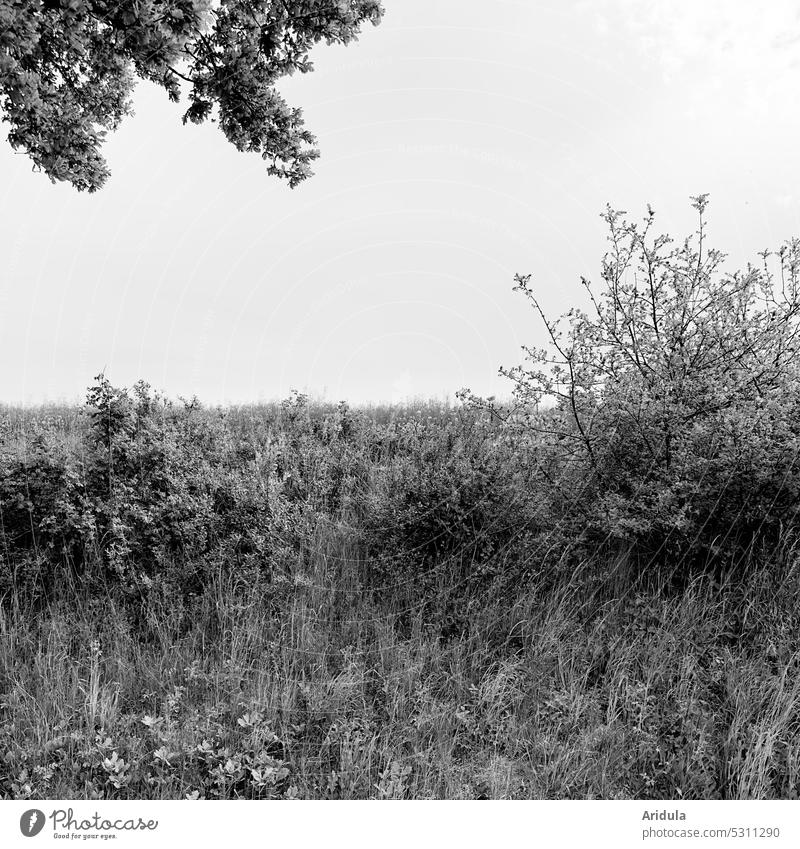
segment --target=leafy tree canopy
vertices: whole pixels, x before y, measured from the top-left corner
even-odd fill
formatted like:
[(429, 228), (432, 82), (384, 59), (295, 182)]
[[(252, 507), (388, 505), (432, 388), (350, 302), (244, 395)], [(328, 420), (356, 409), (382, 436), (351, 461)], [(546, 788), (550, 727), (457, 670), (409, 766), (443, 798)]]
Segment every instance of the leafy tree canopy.
[(80, 190), (94, 191), (102, 186), (110, 173), (100, 150), (105, 137), (131, 111), (130, 95), (137, 76), (163, 86), (171, 100), (178, 102), (185, 86), (189, 103), (182, 120), (200, 123), (207, 119), (218, 120), (223, 133), (239, 151), (258, 151), (268, 164), (268, 173), (288, 179), (292, 188), (311, 174), (310, 163), (319, 156), (315, 138), (304, 126), (301, 110), (289, 106), (275, 88), (279, 79), (296, 71), (310, 72), (309, 50), (319, 42), (347, 44), (357, 37), (364, 22), (379, 23), (383, 12), (379, 0), (69, 0), (0, 0), (0, 106), (11, 129), (8, 139), (13, 148), (23, 150), (53, 181), (66, 180)]

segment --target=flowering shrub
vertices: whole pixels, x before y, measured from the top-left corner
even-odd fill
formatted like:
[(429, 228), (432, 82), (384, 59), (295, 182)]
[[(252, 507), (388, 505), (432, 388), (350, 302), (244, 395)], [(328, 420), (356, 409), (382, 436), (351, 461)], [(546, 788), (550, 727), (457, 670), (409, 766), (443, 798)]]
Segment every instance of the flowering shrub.
[(520, 437), (534, 439), (548, 478), (552, 515), (591, 545), (624, 545), (646, 560), (680, 570), (694, 561), (741, 562), (754, 545), (773, 538), (782, 525), (796, 521), (800, 482), (798, 410), (798, 356), (800, 349), (800, 240), (791, 240), (777, 252), (777, 280), (769, 268), (770, 253), (762, 253), (762, 265), (731, 273), (723, 271), (724, 254), (706, 247), (706, 195), (692, 199), (700, 220), (698, 233), (676, 245), (667, 235), (653, 235), (654, 213), (650, 209), (642, 226), (628, 221), (622, 213), (608, 208), (609, 249), (603, 261), (601, 290), (584, 280), (590, 311), (572, 310), (559, 321), (551, 321), (542, 311), (529, 276), (517, 276), (517, 286), (541, 318), (550, 344), (544, 349), (526, 348), (526, 364), (504, 371), (513, 380), (516, 405), (508, 424)]

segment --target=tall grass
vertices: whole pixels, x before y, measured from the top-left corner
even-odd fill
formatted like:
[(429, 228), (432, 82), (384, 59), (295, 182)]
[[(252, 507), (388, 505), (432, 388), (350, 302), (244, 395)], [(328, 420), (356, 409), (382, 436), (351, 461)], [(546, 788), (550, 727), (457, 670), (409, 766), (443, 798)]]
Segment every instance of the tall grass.
[[(151, 436), (133, 412), (129, 431), (119, 432), (111, 477), (103, 444), (92, 440), (91, 410), (63, 412), (59, 421), (5, 414), (2, 477), (5, 592), (0, 614), (0, 793), (7, 798), (796, 798), (800, 789), (800, 580), (796, 543), (788, 529), (774, 548), (756, 551), (736, 575), (686, 574), (680, 587), (647, 571), (625, 550), (575, 548), (552, 527), (540, 527), (539, 499), (518, 452), (483, 420), (458, 408), (360, 411), (293, 404), (257, 409), (161, 410)], [(174, 479), (158, 482), (144, 473), (155, 443)], [(16, 514), (16, 489), (25, 479), (29, 499)], [(53, 528), (49, 511), (75, 528)], [(34, 532), (11, 524), (28, 516)], [(42, 477), (54, 465), (70, 475)], [(164, 489), (151, 500), (144, 483)]]

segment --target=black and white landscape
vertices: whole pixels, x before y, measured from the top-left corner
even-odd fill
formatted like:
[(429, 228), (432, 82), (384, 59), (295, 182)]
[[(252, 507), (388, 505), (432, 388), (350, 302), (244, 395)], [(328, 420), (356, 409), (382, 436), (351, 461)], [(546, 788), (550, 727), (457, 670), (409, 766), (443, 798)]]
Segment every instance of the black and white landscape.
[(797, 94), (800, 90), (800, 14), (796, 4), (617, 0), (555, 2), (378, 0), (0, 0), (0, 110), (8, 140), (0, 156), (0, 797), (7, 799), (798, 799), (800, 788), (800, 227)]

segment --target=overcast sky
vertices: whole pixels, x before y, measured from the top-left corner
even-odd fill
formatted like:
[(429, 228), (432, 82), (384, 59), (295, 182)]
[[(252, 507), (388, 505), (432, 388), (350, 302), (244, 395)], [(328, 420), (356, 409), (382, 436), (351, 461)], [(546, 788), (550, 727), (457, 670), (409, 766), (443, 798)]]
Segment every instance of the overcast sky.
[(196, 394), (208, 403), (285, 398), (291, 389), (353, 402), (448, 396), (465, 385), (483, 393), (505, 393), (497, 368), (519, 362), (521, 345), (542, 343), (541, 330), (522, 299), (511, 291), (514, 272), (531, 273), (545, 306), (558, 314), (579, 301), (581, 274), (596, 279), (605, 242), (600, 214), (607, 202), (639, 215), (650, 202), (663, 229), (681, 237), (696, 225), (687, 197), (710, 191), (710, 237), (738, 264), (800, 232), (800, 2), (715, 0), (556, 0), (385, 0), (386, 20), (349, 47), (317, 48), (315, 73), (290, 79), (282, 89), (293, 104), (300, 105), (323, 150), (314, 177), (294, 191), (266, 174), (260, 158), (235, 152), (214, 125), (186, 128), (164, 92), (141, 82), (134, 94), (135, 113), (105, 147), (113, 177), (101, 192), (88, 196), (33, 172), (27, 158), (0, 147), (0, 401), (77, 400), (102, 368), (115, 384), (129, 385), (141, 377), (172, 396)]

